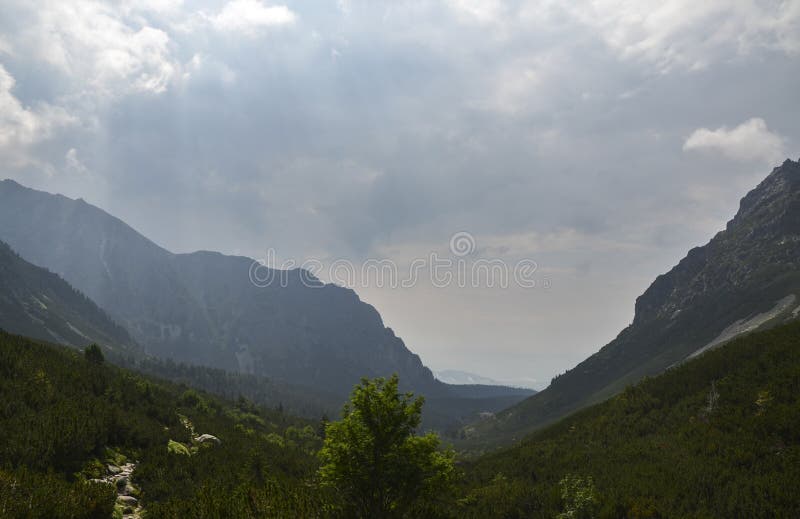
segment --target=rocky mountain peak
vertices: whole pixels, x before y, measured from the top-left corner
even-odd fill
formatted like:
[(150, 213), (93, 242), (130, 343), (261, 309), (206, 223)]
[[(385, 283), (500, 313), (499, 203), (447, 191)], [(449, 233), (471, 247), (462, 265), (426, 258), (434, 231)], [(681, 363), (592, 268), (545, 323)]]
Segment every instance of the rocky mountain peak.
[(777, 167), (754, 189), (747, 194), (741, 201), (739, 210), (734, 218), (728, 224), (727, 231), (740, 227), (765, 230), (771, 227), (774, 231), (798, 233), (800, 227), (784, 225), (798, 222), (798, 201), (800, 201), (800, 160), (794, 161), (787, 159), (782, 165)]
[(739, 210), (723, 231), (719, 232), (708, 244), (691, 249), (685, 258), (669, 272), (658, 277), (636, 302), (634, 324), (638, 324), (658, 318), (671, 318), (699, 298), (720, 290), (746, 286), (757, 278), (760, 271), (767, 268), (783, 270), (800, 261), (800, 161), (787, 160), (777, 167), (756, 187), (741, 200)]

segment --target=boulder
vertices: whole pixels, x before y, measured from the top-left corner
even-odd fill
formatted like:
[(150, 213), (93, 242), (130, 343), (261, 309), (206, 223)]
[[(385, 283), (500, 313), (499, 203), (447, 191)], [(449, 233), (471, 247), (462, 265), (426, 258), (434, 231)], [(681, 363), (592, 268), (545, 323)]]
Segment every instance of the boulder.
[(209, 443), (220, 444), (221, 442), (218, 438), (212, 435), (208, 434), (203, 434), (199, 436), (198, 436), (196, 440), (197, 442), (202, 444), (207, 443)]
[(127, 495), (120, 495), (122, 496), (118, 496), (117, 501), (122, 504), (126, 506), (130, 506), (134, 507), (137, 505), (138, 501), (135, 497)]

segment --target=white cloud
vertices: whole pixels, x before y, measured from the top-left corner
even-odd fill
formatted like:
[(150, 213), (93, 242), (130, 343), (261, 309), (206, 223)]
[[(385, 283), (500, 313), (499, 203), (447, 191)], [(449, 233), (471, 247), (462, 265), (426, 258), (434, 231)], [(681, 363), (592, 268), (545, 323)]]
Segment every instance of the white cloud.
[(0, 160), (6, 168), (19, 167), (39, 161), (29, 153), (29, 147), (37, 142), (48, 138), (55, 129), (75, 123), (75, 119), (62, 109), (45, 103), (41, 103), (35, 107), (25, 107), (12, 92), (15, 85), (15, 81), (12, 75), (0, 63)]
[(149, 12), (161, 14), (174, 14), (180, 11), (183, 5), (183, 0), (125, 0), (121, 3), (128, 11), (134, 11)]
[(762, 160), (770, 163), (775, 162), (785, 157), (784, 145), (785, 139), (781, 136), (769, 130), (764, 120), (760, 118), (752, 118), (732, 129), (724, 126), (713, 130), (706, 128), (700, 128), (694, 131), (685, 142), (683, 146), (683, 150), (710, 150), (717, 151), (730, 158), (737, 160)]
[(484, 101), (477, 103), (477, 107), (483, 107), (508, 115), (514, 115), (526, 111), (536, 98), (535, 94), (542, 85), (543, 81), (542, 64), (537, 62), (527, 62), (523, 60), (501, 69), (492, 77), (488, 98)]
[(14, 78), (0, 64), (0, 146), (6, 145), (14, 141), (29, 141), (33, 136), (38, 125), (36, 114), (24, 108), (11, 91), (15, 84)]
[(213, 56), (209, 56), (204, 54), (195, 53), (191, 59), (187, 63), (183, 65), (183, 73), (182, 80), (187, 81), (190, 79), (196, 79), (216, 81), (227, 86), (233, 85), (237, 80), (237, 73), (223, 62), (216, 60)]
[(473, 21), (480, 23), (490, 23), (498, 21), (503, 13), (503, 3), (498, 0), (447, 0), (447, 4), (454, 10), (461, 19)]
[(105, 95), (137, 91), (160, 93), (166, 90), (176, 71), (176, 63), (170, 53), (170, 37), (163, 30), (144, 24), (141, 19), (131, 20), (125, 17), (126, 8), (88, 0), (80, 0), (69, 2), (51, 2), (37, 6), (33, 14), (36, 18), (35, 22), (21, 31), (15, 43), (15, 51), (32, 54), (37, 58), (61, 70), (87, 93)]
[(16, 81), (0, 63), (0, 148), (11, 146), (27, 145), (49, 136), (52, 130), (57, 127), (68, 124), (74, 120), (63, 110), (47, 104), (42, 104), (34, 109), (23, 105), (12, 93)]
[(597, 31), (601, 38), (624, 59), (641, 59), (654, 64), (662, 72), (678, 67), (689, 68), (703, 68), (715, 61), (749, 53), (758, 48), (766, 48), (792, 54), (800, 52), (800, 2), (793, 1), (775, 2), (760, 2), (756, 0), (741, 0), (734, 2), (727, 0), (675, 0), (667, 2), (660, 0), (591, 0), (573, 5), (569, 10), (572, 16)]
[(224, 6), (222, 10), (216, 15), (209, 17), (209, 21), (217, 30), (229, 32), (239, 32), (251, 36), (256, 35), (261, 29), (272, 27), (293, 24), (296, 19), (296, 14), (284, 5), (274, 6), (267, 6), (258, 0), (233, 0)]
[(65, 162), (67, 170), (84, 176), (89, 174), (90, 172), (86, 165), (81, 161), (75, 148), (70, 148), (65, 155)]

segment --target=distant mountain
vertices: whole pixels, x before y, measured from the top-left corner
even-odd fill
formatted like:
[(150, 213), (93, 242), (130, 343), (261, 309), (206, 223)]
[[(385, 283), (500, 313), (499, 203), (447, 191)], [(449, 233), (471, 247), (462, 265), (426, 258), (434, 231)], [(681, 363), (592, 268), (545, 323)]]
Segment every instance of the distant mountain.
[(717, 346), (742, 333), (771, 326), (796, 318), (800, 308), (800, 164), (788, 159), (742, 199), (738, 214), (707, 245), (695, 248), (669, 272), (658, 277), (636, 302), (634, 321), (610, 343), (571, 370), (555, 378), (548, 388), (497, 415), (496, 419), (478, 423), (471, 431), (472, 441), (491, 443), (516, 439), (579, 408), (605, 399), (644, 377), (654, 375), (699, 353)]
[(445, 370), (434, 371), (434, 375), (436, 379), (449, 384), (459, 385), (468, 384), (495, 385), (503, 385), (500, 383), (493, 379), (472, 373), (458, 370), (447, 369)]
[(27, 262), (20, 257), (5, 243), (0, 240), (0, 328), (12, 333), (22, 334), (39, 339), (80, 347), (95, 343), (121, 354), (138, 352), (139, 348), (125, 329), (115, 323), (87, 297), (73, 288), (57, 275)]
[(451, 369), (434, 371), (434, 377), (438, 380), (445, 383), (455, 385), (477, 385), (500, 386), (531, 389), (532, 380), (508, 380), (500, 381), (469, 372)]
[(33, 190), (6, 179), (0, 185), (0, 238), (8, 242), (24, 259), (55, 272), (84, 293), (128, 329), (148, 353), (177, 360), (263, 375), (318, 387), (344, 395), (362, 378), (398, 373), (405, 386), (427, 392), (442, 390), (432, 374), (389, 328), (384, 326), (378, 312), (349, 289), (317, 282), (312, 288), (302, 281), (300, 270), (286, 272), (286, 287), (277, 282), (263, 289), (253, 285), (248, 277), (252, 259), (205, 252), (178, 255), (161, 248), (118, 219), (85, 202)]
[(26, 188), (8, 179), (0, 183), (0, 239), (6, 240), (24, 259), (57, 273), (88, 296), (128, 330), (149, 355), (282, 381), (335, 395), (342, 400), (362, 377), (388, 376), (397, 373), (404, 388), (427, 396), (426, 425), (441, 428), (469, 420), (479, 413), (497, 411), (531, 394), (514, 388), (476, 386), (466, 391), (435, 380), (431, 372), (382, 321), (374, 307), (362, 302), (354, 291), (313, 279), (306, 271), (272, 271), (277, 281), (262, 289), (249, 280), (253, 259), (205, 251), (175, 255), (148, 240), (124, 222), (85, 202)]

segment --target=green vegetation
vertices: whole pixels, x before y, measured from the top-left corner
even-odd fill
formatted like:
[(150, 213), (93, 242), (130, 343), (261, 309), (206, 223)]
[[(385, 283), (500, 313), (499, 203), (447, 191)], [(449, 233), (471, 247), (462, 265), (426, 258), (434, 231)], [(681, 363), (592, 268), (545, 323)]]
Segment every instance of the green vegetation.
[(291, 414), (307, 418), (317, 418), (325, 414), (331, 414), (340, 408), (344, 399), (320, 390), (252, 374), (230, 372), (222, 369), (192, 365), (151, 357), (132, 357), (118, 356), (112, 359), (118, 365), (155, 377), (187, 385), (230, 400), (236, 400), (240, 395), (261, 406), (284, 411)]
[(423, 401), (398, 390), (398, 378), (365, 380), (355, 388), (339, 422), (314, 422), (264, 409), (243, 398), (229, 402), (185, 386), (162, 382), (99, 361), (92, 355), (0, 332), (0, 517), (110, 517), (121, 510), (113, 485), (94, 481), (107, 475), (109, 465), (135, 464), (132, 481), (147, 517), (468, 517), (482, 518), (697, 517), (799, 517), (800, 502), (795, 483), (800, 480), (800, 322), (743, 337), (655, 378), (648, 379), (604, 403), (583, 410), (530, 436), (516, 446), (454, 466), (453, 453), (441, 447), (435, 434), (417, 435)]
[[(314, 516), (322, 507), (320, 493), (311, 487), (318, 464), (314, 455), (321, 445), (315, 422), (292, 418), (282, 413), (263, 410), (243, 399), (233, 404), (172, 384), (158, 381), (99, 362), (94, 350), (88, 347), (85, 354), (0, 332), (0, 517), (82, 518), (111, 517), (117, 493), (112, 485), (90, 481), (105, 476), (107, 465), (120, 465), (127, 460), (138, 463), (133, 478), (149, 517), (215, 517)], [(200, 444), (180, 418), (187, 416), (197, 434), (208, 433), (220, 439), (220, 444)]]
[(463, 516), (472, 517), (623, 517), (800, 517), (800, 497), (796, 491), (800, 475), (800, 324), (796, 323), (747, 336), (630, 388), (605, 403), (588, 408), (527, 438), (515, 447), (489, 455), (467, 465)]
[[(231, 403), (188, 387), (160, 381), (105, 363), (99, 348), (88, 346), (84, 352), (38, 342), (0, 331), (0, 477), (0, 516), (42, 518), (65, 517), (81, 518), (110, 517), (125, 507), (114, 504), (118, 494), (114, 485), (95, 481), (108, 475), (108, 466), (137, 465), (131, 477), (148, 518), (173, 517), (303, 517), (348, 516), (346, 504), (319, 480), (330, 483), (331, 464), (320, 470), (318, 455), (323, 444), (324, 423), (294, 418), (279, 410), (266, 410), (241, 397)], [(412, 434), (418, 423), (422, 402), (397, 395), (397, 378), (388, 383), (372, 382), (355, 391), (352, 409), (372, 412), (372, 417), (384, 417), (368, 432), (380, 435), (381, 453), (378, 470), (383, 487), (401, 492), (392, 496), (391, 513), (398, 517), (401, 511), (436, 509), (444, 499), (431, 494), (452, 479), (452, 453), (438, 453), (438, 439), (433, 435), (417, 437)], [(328, 425), (329, 439), (325, 452), (332, 455), (347, 444), (338, 432), (350, 430), (355, 418), (351, 412), (343, 422)], [(363, 407), (364, 388), (382, 388), (379, 406)]]
[(99, 365), (103, 364), (105, 360), (104, 356), (99, 346), (93, 343), (88, 346), (84, 351), (84, 355), (87, 361), (92, 364)]
[(362, 384), (354, 389), (350, 403), (345, 404), (342, 421), (327, 424), (324, 445), (319, 455), (323, 463), (319, 471), (323, 485), (333, 490), (331, 495), (337, 497), (330, 508), (346, 517), (372, 518), (429, 517), (444, 516), (447, 511), (448, 497), (452, 497), (454, 479), (453, 452), (440, 450), (439, 439), (434, 433), (416, 437), (415, 432), (419, 425), (424, 401), (421, 397), (414, 399), (411, 393), (400, 394), (398, 390), (398, 376), (388, 379), (362, 380)]

